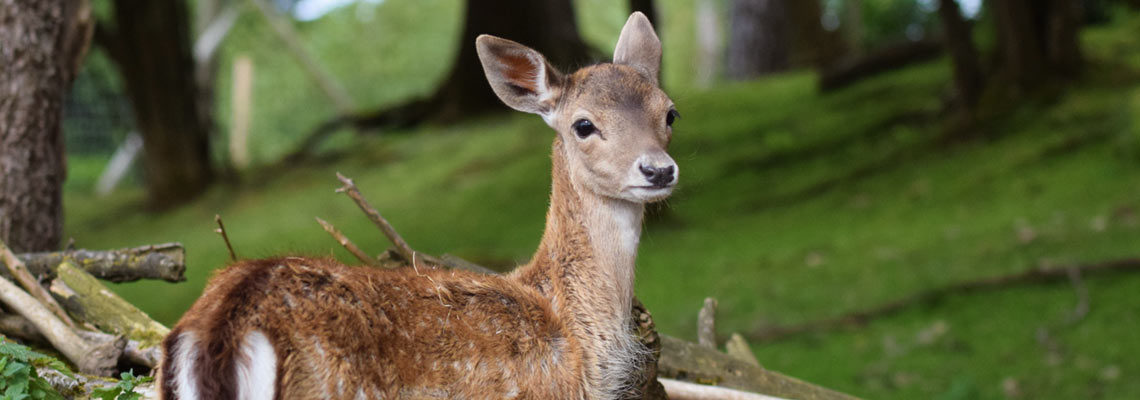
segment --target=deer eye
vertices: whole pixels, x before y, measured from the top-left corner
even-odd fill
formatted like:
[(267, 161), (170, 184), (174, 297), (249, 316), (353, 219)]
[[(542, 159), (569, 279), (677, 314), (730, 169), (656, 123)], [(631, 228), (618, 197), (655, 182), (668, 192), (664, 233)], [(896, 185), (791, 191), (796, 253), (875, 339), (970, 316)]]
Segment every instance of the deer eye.
[(577, 136), (581, 139), (584, 139), (593, 134), (598, 132), (598, 130), (590, 120), (584, 119), (580, 119), (573, 123), (572, 128)]
[(666, 119), (666, 125), (668, 126), (672, 126), (675, 120), (680, 118), (680, 116), (679, 112), (674, 109), (672, 109), (667, 112)]

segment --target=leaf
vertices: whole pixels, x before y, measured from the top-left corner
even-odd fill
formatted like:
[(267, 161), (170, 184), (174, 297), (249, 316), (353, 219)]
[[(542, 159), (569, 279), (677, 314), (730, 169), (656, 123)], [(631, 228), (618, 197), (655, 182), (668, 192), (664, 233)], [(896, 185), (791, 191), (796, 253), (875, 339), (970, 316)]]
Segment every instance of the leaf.
[(113, 386), (111, 387), (99, 388), (95, 388), (92, 392), (92, 397), (102, 400), (115, 400), (118, 395), (123, 391), (119, 386)]

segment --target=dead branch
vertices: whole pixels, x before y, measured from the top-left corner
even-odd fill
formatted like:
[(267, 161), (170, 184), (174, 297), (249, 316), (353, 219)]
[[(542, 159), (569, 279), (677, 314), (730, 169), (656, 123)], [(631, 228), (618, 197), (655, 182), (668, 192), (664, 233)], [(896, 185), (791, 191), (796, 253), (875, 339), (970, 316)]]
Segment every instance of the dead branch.
[(728, 355), (700, 345), (661, 334), (662, 347), (661, 356), (658, 362), (658, 375), (662, 377), (696, 383), (713, 385), (738, 390), (794, 399), (854, 399), (854, 397), (755, 366)]
[[(23, 342), (50, 345), (47, 340), (30, 321), (21, 316), (12, 314), (0, 314), (0, 334), (23, 341)], [(128, 339), (122, 353), (123, 358), (133, 363), (155, 369), (161, 359), (161, 350), (158, 346), (146, 347), (137, 341)], [(117, 336), (101, 332), (78, 330), (76, 334), (89, 342), (99, 343), (117, 340)]]
[(51, 287), (53, 294), (60, 298), (66, 309), (79, 320), (90, 323), (102, 331), (124, 336), (141, 343), (142, 347), (156, 347), (169, 332), (168, 328), (153, 320), (143, 312), (104, 287), (99, 281), (89, 274), (65, 261), (57, 268), (58, 276), (52, 283)]
[[(64, 261), (68, 261), (100, 279), (116, 282), (129, 282), (141, 279), (158, 279), (170, 282), (181, 282), (185, 280), (185, 251), (180, 243), (167, 243), (125, 249), (97, 251), (79, 249), (57, 252), (18, 254), (18, 258), (25, 262), (28, 269), (34, 276), (55, 277), (55, 268)], [(0, 268), (0, 276), (7, 272)]]
[(704, 301), (703, 305), (698, 314), (697, 328), (698, 344), (714, 350), (717, 348), (715, 321), (715, 316), (718, 303), (716, 299), (708, 296)]
[(1095, 274), (1117, 272), (1140, 271), (1140, 258), (1128, 258), (1097, 263), (1059, 267), (1047, 267), (1035, 268), (1020, 272), (960, 282), (921, 292), (867, 309), (853, 311), (834, 317), (792, 325), (767, 327), (747, 334), (749, 340), (767, 342), (775, 341), (801, 334), (827, 332), (849, 327), (860, 326), (874, 319), (894, 314), (906, 308), (919, 304), (936, 302), (949, 296), (1004, 289), (1022, 285), (1048, 283), (1071, 279), (1069, 275), (1075, 271), (1084, 276)]
[(7, 246), (3, 241), (0, 241), (0, 255), (7, 266), (10, 273), (32, 296), (40, 301), (45, 307), (59, 318), (59, 320), (69, 327), (75, 328), (75, 325), (61, 307), (30, 273), (25, 265)]
[(760, 363), (752, 351), (751, 347), (743, 336), (738, 333), (733, 333), (725, 345), (727, 354), (757, 367), (761, 367)]
[(347, 194), (368, 217), (383, 233), (395, 247), (398, 254), (405, 260), (410, 261), (414, 258), (432, 264), (442, 266), (447, 265), (443, 261), (430, 255), (415, 252), (384, 217), (373, 207), (369, 204), (355, 185), (353, 180), (337, 172), (337, 178), (344, 185), (335, 192)]
[(0, 301), (32, 323), (50, 344), (78, 367), (81, 372), (105, 376), (113, 373), (125, 344), (125, 339), (98, 344), (92, 344), (83, 339), (38, 301), (7, 279), (0, 277)]
[(214, 231), (219, 234), (220, 234), (224, 242), (229, 253), (231, 262), (233, 261), (237, 261), (237, 256), (228, 237), (228, 235), (221, 218), (219, 214), (215, 214), (215, 221), (219, 228)]
[(316, 221), (321, 225), (324, 230), (328, 233), (343, 247), (364, 264), (375, 267), (381, 267), (383, 266), (377, 259), (370, 256), (358, 247), (333, 225), (316, 216)]
[(714, 386), (692, 383), (670, 379), (660, 379), (666, 390), (669, 394), (671, 400), (781, 400), (781, 398), (763, 395), (726, 388)]

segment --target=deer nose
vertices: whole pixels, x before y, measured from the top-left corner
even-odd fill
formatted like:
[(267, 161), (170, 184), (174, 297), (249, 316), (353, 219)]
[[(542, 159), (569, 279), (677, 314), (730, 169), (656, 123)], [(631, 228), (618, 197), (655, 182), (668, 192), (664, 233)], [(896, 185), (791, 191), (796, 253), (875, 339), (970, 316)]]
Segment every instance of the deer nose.
[(657, 187), (665, 187), (674, 181), (674, 174), (675, 168), (671, 165), (664, 167), (653, 167), (642, 164), (638, 167), (648, 181)]

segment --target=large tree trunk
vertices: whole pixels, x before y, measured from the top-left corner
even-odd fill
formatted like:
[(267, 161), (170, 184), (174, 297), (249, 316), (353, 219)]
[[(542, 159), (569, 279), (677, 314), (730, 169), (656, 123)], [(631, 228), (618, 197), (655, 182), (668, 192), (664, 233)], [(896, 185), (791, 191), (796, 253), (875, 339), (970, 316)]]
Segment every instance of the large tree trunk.
[(789, 66), (789, 32), (784, 0), (733, 0), (731, 30), (727, 52), (727, 74), (731, 79), (747, 79), (775, 72), (786, 70)]
[(944, 31), (944, 38), (945, 44), (950, 54), (953, 66), (954, 84), (957, 100), (967, 109), (973, 109), (977, 104), (984, 85), (984, 76), (981, 68), (977, 50), (973, 41), (970, 26), (964, 19), (958, 4), (956, 0), (940, 0), (938, 12)]
[(137, 126), (144, 140), (146, 184), (151, 205), (156, 208), (165, 208), (186, 202), (204, 191), (214, 180), (209, 151), (209, 110), (205, 109), (195, 77), (195, 63), (192, 55), (188, 13), (184, 1), (114, 0), (114, 29), (108, 24), (100, 24), (101, 41), (107, 48), (118, 66), (133, 107)]
[(844, 53), (842, 40), (836, 32), (827, 32), (821, 24), (823, 11), (819, 0), (797, 0), (786, 2), (788, 18), (791, 25), (792, 49), (790, 57), (792, 65), (799, 66), (810, 66), (825, 69), (838, 62)]
[(1053, 80), (1072, 76), (1080, 71), (1082, 60), (1078, 39), (1081, 16), (1080, 4), (1075, 0), (990, 0), (989, 4), (993, 13), (997, 36), (996, 62), (1001, 75), (1019, 89), (1029, 90)]
[(476, 37), (481, 34), (489, 34), (512, 40), (533, 48), (546, 56), (549, 61), (559, 69), (568, 70), (581, 66), (591, 60), (589, 49), (579, 35), (574, 10), (570, 0), (467, 0), (464, 25), (458, 48), (458, 54), (453, 62), (451, 72), (433, 97), (432, 105), (437, 109), (428, 111), (437, 119), (448, 121), (488, 111), (506, 110), (487, 84), (474, 45)]
[(61, 237), (62, 225), (61, 191), (66, 172), (61, 123), (63, 101), (90, 38), (90, 11), (86, 1), (68, 0), (0, 0), (0, 238), (17, 252), (55, 250)]

